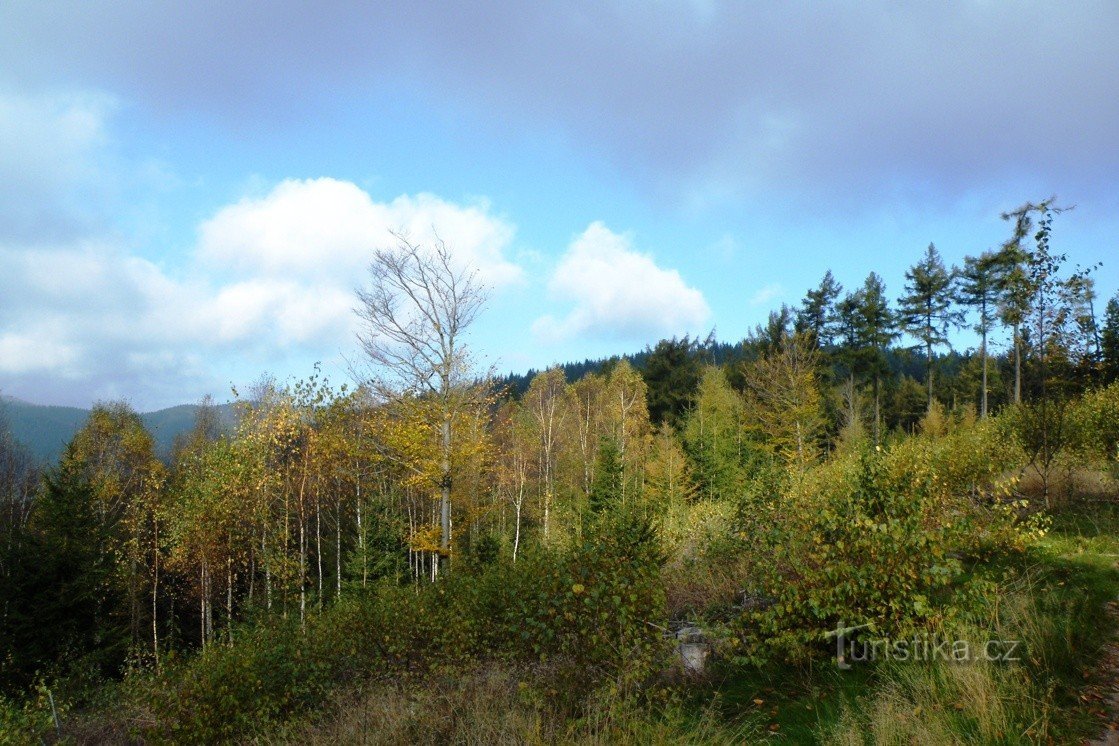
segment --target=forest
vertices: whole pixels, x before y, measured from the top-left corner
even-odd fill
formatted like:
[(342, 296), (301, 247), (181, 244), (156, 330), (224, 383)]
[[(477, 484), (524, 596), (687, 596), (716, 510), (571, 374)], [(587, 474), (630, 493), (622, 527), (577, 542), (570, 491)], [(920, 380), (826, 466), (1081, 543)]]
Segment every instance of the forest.
[[(796, 307), (783, 306), (736, 344), (689, 336), (662, 340), (640, 353), (500, 377), (477, 366), (469, 344), (470, 324), (485, 310), (486, 290), (446, 245), (415, 245), (405, 236), (378, 252), (354, 302), (364, 330), (352, 379), (340, 384), (313, 370), (296, 382), (265, 377), (236, 395), (237, 422), (229, 428), (205, 402), (192, 429), (165, 456), (128, 403), (101, 402), (55, 464), (38, 464), (9, 436), (0, 434), (0, 743), (366, 742), (371, 743), (1067, 743), (1093, 737), (1115, 719), (1100, 694), (1119, 673), (1107, 667), (1106, 646), (1119, 621), (1119, 494), (1119, 296), (1101, 302), (1089, 267), (1071, 267), (1059, 250), (1061, 224), (1077, 215), (1048, 199), (1006, 213), (1006, 243), (948, 267), (933, 244), (914, 254), (903, 288), (890, 291), (877, 273), (846, 288), (829, 269)], [(849, 660), (836, 651), (839, 640), (1015, 641), (1013, 660)], [(698, 667), (680, 655), (693, 636), (702, 646)]]

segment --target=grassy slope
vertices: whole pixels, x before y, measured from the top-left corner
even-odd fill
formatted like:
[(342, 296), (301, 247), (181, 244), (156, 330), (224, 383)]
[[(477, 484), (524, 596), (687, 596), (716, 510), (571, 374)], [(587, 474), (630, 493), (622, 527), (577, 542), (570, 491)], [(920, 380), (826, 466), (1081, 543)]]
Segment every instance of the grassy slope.
[[(563, 729), (540, 732), (540, 714), (506, 691), (486, 691), (486, 685), (459, 682), (457, 692), (442, 693), (439, 705), (429, 701), (430, 692), (418, 695), (380, 690), (357, 693), (338, 711), (315, 715), (276, 737), (283, 742), (326, 742), (359, 734), (384, 743), (431, 742), (464, 736), (491, 722), (472, 723), (481, 711), (496, 707), (512, 719), (497, 730), (512, 741), (714, 743), (964, 743), (975, 744), (1078, 743), (1097, 734), (1106, 722), (1094, 692), (1116, 674), (1099, 672), (1100, 651), (1115, 631), (1115, 619), (1106, 612), (1106, 603), (1119, 597), (1119, 505), (1092, 503), (1056, 514), (1050, 535), (1014, 563), (979, 568), (998, 585), (976, 619), (975, 638), (1024, 639), (1023, 661), (1018, 664), (900, 664), (841, 671), (824, 661), (812, 667), (723, 672), (706, 684), (683, 687), (684, 697), (671, 706), (646, 707), (606, 716), (603, 727), (592, 717)], [(430, 721), (413, 716), (420, 701), (431, 715), (444, 710), (459, 726), (433, 734)]]

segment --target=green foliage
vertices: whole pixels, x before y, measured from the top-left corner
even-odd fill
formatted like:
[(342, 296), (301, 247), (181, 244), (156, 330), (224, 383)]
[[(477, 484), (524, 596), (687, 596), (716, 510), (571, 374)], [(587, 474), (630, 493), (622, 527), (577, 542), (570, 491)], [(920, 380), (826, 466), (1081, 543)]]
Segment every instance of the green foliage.
[(0, 681), (5, 687), (26, 686), (39, 668), (93, 664), (104, 675), (114, 675), (125, 658), (128, 641), (127, 606), (123, 594), (114, 581), (115, 565), (108, 533), (96, 511), (92, 486), (78, 473), (66, 467), (45, 477), (44, 488), (30, 517), (31, 530), (19, 549), (9, 582), (4, 628), (0, 630)]
[(1115, 618), (1106, 609), (1119, 590), (1119, 577), (1112, 557), (1119, 541), (1119, 526), (1112, 508), (1095, 509), (1080, 504), (1071, 511), (1055, 515), (1055, 531), (1028, 552), (1025, 562), (997, 563), (981, 569), (992, 579), (980, 605), (953, 638), (967, 640), (975, 651), (988, 640), (1016, 640), (1015, 661), (909, 662), (877, 667), (874, 684), (847, 703), (838, 722), (817, 728), (816, 736), (821, 742), (846, 744), (889, 743), (1079, 743), (1098, 736), (1101, 725), (1093, 692), (1082, 690), (1094, 677), (1091, 666), (1113, 633)]
[(793, 511), (804, 518), (791, 520), (782, 542), (774, 547), (780, 581), (772, 589), (776, 601), (769, 609), (750, 615), (751, 632), (769, 639), (765, 642), (796, 654), (798, 646), (823, 639), (823, 634), (842, 624), (870, 624), (873, 630), (904, 634), (933, 620), (937, 615), (936, 598), (950, 587), (962, 570), (958, 560), (949, 555), (959, 543), (959, 531), (945, 505), (943, 488), (937, 485), (935, 475), (926, 468), (899, 479), (891, 474), (882, 452), (865, 452), (840, 489), (832, 490), (809, 511), (803, 505)]
[(592, 513), (601, 513), (621, 503), (622, 487), (624, 476), (620, 452), (616, 440), (608, 436), (603, 436), (600, 440), (595, 471), (591, 484), (589, 499), (589, 508)]
[(906, 272), (906, 294), (899, 299), (898, 321), (905, 331), (920, 341), (926, 348), (928, 398), (931, 404), (933, 393), (933, 349), (947, 343), (949, 327), (962, 323), (962, 314), (953, 309), (952, 274), (946, 269), (940, 256), (934, 245), (930, 243), (924, 258)]
[(696, 405), (689, 416), (682, 434), (685, 450), (693, 465), (693, 473), (701, 491), (712, 499), (725, 500), (737, 498), (744, 480), (744, 469), (748, 461), (745, 431), (746, 427), (745, 406), (743, 399), (729, 384), (722, 369), (710, 367), (705, 370), (701, 381)]
[(632, 669), (643, 675), (662, 638), (656, 625), (663, 621), (664, 596), (659, 571), (664, 559), (653, 523), (632, 509), (603, 515), (589, 524), (577, 544), (562, 557), (538, 555), (528, 560), (506, 620), (510, 630), (519, 629), (519, 637), (529, 651), (541, 658), (568, 660), (580, 679), (587, 685)]
[(1076, 443), (1077, 433), (1068, 402), (1055, 398), (1043, 398), (1020, 404), (1010, 409), (1004, 416), (1010, 427), (1013, 435), (1025, 454), (1026, 461), (1033, 473), (1040, 481), (1043, 500), (1047, 508), (1052, 507), (1053, 495), (1053, 472), (1058, 462)]
[(640, 515), (626, 511), (600, 515), (586, 529), (581, 540), (569, 550), (529, 553), (515, 565), (499, 560), (479, 564), (473, 572), (465, 565), (437, 584), (413, 588), (380, 582), (310, 618), (302, 631), (294, 620), (265, 622), (237, 631), (235, 646), (212, 645), (201, 654), (172, 667), (160, 678), (141, 678), (142, 707), (155, 714), (155, 725), (141, 735), (150, 740), (205, 742), (235, 740), (320, 706), (335, 686), (382, 677), (390, 681), (406, 675), (457, 674), (479, 660), (548, 660), (563, 664), (564, 680), (583, 682), (567, 693), (575, 697), (605, 680), (644, 678), (660, 640), (660, 632), (645, 622), (663, 619), (663, 593), (659, 572), (663, 558), (653, 524)]
[(741, 537), (746, 545), (764, 541), (772, 559), (769, 568), (763, 567), (757, 592), (770, 600), (768, 606), (745, 613), (740, 631), (749, 658), (766, 657), (774, 650), (793, 657), (808, 655), (837, 624), (868, 624), (874, 631), (896, 635), (943, 625), (953, 618), (963, 579), (964, 557), (1018, 550), (1044, 527), (1033, 521), (1022, 521), (1019, 504), (1009, 502), (1011, 485), (999, 479), (1009, 454), (1000, 444), (1006, 441), (997, 424), (985, 423), (939, 439), (909, 439), (890, 449), (865, 449), (853, 459), (833, 461), (776, 493), (781, 497), (753, 512), (762, 516), (752, 527), (745, 524)]
[(1077, 444), (1083, 453), (1093, 460), (1114, 465), (1119, 459), (1119, 381), (1104, 388), (1087, 393), (1075, 404), (1071, 417), (1074, 423)]
[(830, 269), (825, 274), (817, 288), (808, 290), (796, 317), (796, 328), (798, 332), (811, 334), (817, 345), (826, 349), (832, 345), (835, 332), (835, 312), (834, 305), (842, 290), (842, 285), (836, 281)]
[(1119, 293), (1109, 301), (1106, 306), (1104, 323), (1100, 333), (1100, 348), (1104, 378), (1105, 382), (1119, 381)]
[(700, 347), (699, 341), (686, 336), (681, 339), (660, 340), (655, 347), (648, 351), (641, 373), (647, 387), (647, 397), (650, 420), (654, 426), (665, 423), (678, 428), (693, 402), (700, 378), (701, 369), (699, 357)]

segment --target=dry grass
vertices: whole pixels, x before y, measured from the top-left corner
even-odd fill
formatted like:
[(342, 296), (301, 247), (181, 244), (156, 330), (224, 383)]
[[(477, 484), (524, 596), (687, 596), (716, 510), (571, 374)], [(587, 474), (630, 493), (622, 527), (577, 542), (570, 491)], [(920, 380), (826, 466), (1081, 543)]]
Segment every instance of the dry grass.
[(582, 717), (572, 719), (555, 712), (548, 704), (547, 691), (541, 692), (526, 681), (531, 672), (491, 667), (455, 677), (455, 681), (433, 682), (405, 687), (377, 685), (346, 695), (318, 719), (290, 726), (282, 733), (258, 739), (269, 744), (365, 744), (383, 746), (414, 744), (457, 744), (483, 746), (513, 744), (738, 744), (750, 740), (745, 730), (728, 727), (707, 711), (689, 717), (676, 705), (659, 708), (636, 705), (607, 693), (592, 698)]
[(828, 743), (888, 745), (897, 744), (982, 744), (1044, 741), (1051, 727), (1052, 705), (1044, 692), (1038, 692), (1021, 669), (1007, 668), (1004, 664), (976, 661), (967, 663), (932, 663), (925, 665), (898, 665), (871, 697), (862, 700), (858, 710), (848, 708), (836, 728), (822, 737)]
[[(1074, 498), (1081, 501), (1114, 501), (1119, 493), (1119, 479), (1113, 470), (1084, 465), (1081, 461), (1070, 459), (1061, 459), (1054, 464), (1049, 475), (1049, 490), (1054, 506), (1064, 506)], [(1043, 493), (1043, 483), (1041, 477), (1034, 468), (1026, 466), (1016, 487), (1020, 493), (1040, 503)]]

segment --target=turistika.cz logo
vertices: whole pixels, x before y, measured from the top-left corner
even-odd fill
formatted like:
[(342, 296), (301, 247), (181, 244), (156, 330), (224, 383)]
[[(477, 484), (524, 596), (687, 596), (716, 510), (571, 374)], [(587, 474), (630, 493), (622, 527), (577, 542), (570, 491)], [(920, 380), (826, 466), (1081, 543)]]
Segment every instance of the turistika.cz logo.
[(870, 628), (867, 624), (848, 627), (841, 624), (827, 635), (836, 639), (836, 665), (843, 670), (850, 670), (853, 664), (880, 661), (915, 662), (941, 661), (962, 664), (982, 661), (1004, 663), (1020, 661), (1021, 640), (993, 640), (979, 641), (955, 639), (933, 635), (898, 639), (855, 634)]

